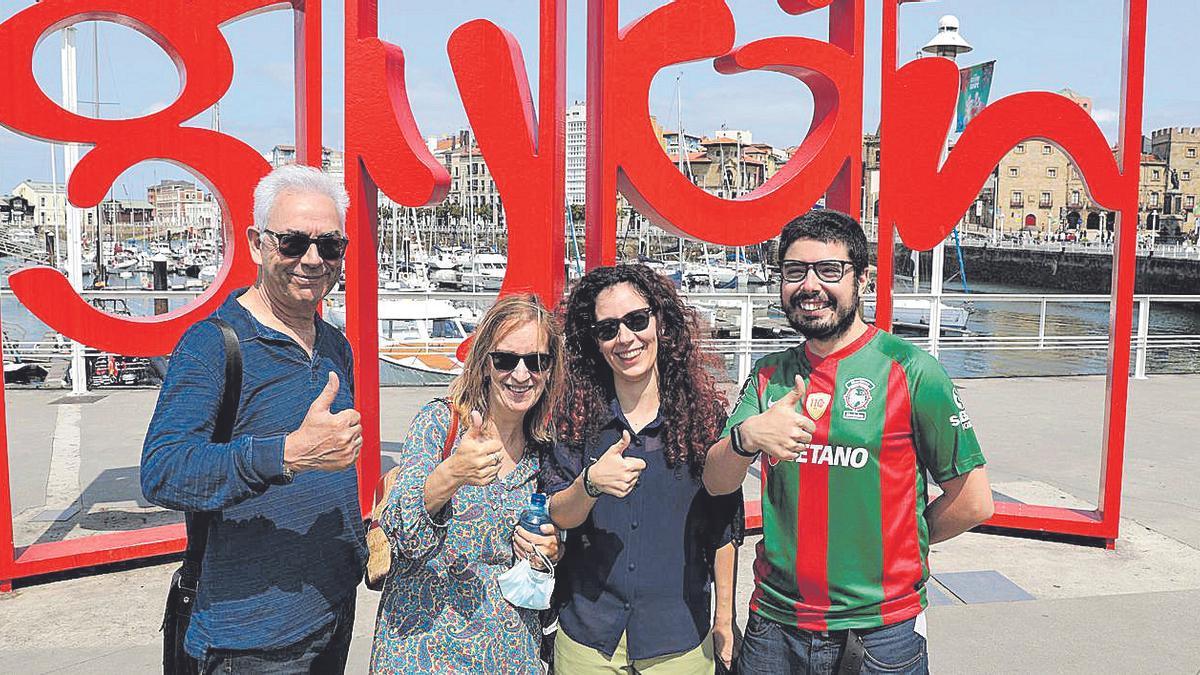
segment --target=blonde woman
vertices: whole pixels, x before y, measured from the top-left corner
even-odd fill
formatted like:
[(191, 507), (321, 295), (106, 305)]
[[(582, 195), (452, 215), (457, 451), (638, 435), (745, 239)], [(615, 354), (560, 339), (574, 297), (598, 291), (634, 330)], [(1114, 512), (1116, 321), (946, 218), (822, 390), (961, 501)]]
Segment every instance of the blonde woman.
[[(552, 412), (562, 381), (561, 336), (546, 309), (534, 295), (514, 295), (501, 298), (479, 322), (462, 374), (450, 386), (449, 397), (428, 402), (413, 419), (402, 453), (399, 475), (379, 522), (393, 546), (393, 571), (384, 583), (372, 652), (371, 670), (377, 673), (540, 673), (539, 651), (541, 632), (537, 611), (512, 606), (503, 596), (495, 578), (510, 568), (516, 558), (531, 558), (535, 546), (552, 561), (559, 559), (558, 537), (552, 525), (546, 525), (540, 538), (514, 526), (536, 489), (542, 454), (549, 450), (553, 434)], [(457, 428), (454, 439), (447, 441), (452, 426)]]

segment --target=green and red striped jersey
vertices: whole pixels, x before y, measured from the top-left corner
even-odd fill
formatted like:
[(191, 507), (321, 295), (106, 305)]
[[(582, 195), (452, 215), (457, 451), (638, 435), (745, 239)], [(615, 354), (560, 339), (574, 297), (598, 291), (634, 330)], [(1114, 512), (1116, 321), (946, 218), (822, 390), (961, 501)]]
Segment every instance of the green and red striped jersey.
[(756, 363), (724, 430), (767, 409), (794, 387), (795, 374), (805, 377), (808, 392), (801, 411), (817, 423), (812, 441), (793, 462), (777, 462), (761, 456), (763, 539), (758, 545), (751, 610), (770, 620), (808, 630), (860, 629), (892, 624), (914, 617), (926, 606), (928, 530), (924, 515), (927, 498), (926, 471), (940, 484), (986, 463), (969, 419), (948, 375), (935, 358), (890, 333), (871, 327), (852, 344), (822, 359), (800, 346), (765, 356)]

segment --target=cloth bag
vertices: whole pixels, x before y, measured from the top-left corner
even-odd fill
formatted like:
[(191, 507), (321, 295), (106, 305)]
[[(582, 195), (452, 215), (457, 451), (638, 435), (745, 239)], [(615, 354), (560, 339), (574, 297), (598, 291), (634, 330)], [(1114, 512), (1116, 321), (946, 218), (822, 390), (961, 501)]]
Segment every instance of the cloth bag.
[[(379, 521), (392, 489), (399, 475), (399, 467), (395, 467), (387, 472), (381, 477), (376, 490), (376, 502), (372, 510), (366, 536), (368, 555), (365, 584), (369, 590), (380, 591), (386, 578), (392, 567), (392, 546), (380, 525)], [(448, 432), (443, 445), (441, 460), (443, 461), (451, 454), (457, 434), (459, 419), (457, 410), (448, 401), (442, 400), (450, 410), (451, 416)]]

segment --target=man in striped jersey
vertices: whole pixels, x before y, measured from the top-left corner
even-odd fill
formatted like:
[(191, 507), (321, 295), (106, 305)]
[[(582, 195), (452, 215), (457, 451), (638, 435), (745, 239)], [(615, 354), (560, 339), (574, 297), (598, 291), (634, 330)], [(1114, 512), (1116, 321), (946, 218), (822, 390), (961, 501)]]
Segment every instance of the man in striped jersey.
[[(983, 457), (968, 415), (951, 381), (936, 359), (907, 342), (863, 322), (859, 310), (859, 290), (866, 280), (868, 245), (860, 224), (845, 214), (827, 210), (811, 212), (786, 225), (780, 238), (781, 302), (791, 325), (807, 338), (805, 344), (760, 358), (747, 381), (721, 438), (709, 451), (703, 481), (715, 496), (738, 489), (750, 465), (761, 458), (763, 537), (757, 548), (756, 581), (740, 663), (745, 673), (928, 672), (924, 611), (928, 545), (957, 536), (991, 516), (993, 505)], [(944, 492), (927, 505), (927, 472)]]

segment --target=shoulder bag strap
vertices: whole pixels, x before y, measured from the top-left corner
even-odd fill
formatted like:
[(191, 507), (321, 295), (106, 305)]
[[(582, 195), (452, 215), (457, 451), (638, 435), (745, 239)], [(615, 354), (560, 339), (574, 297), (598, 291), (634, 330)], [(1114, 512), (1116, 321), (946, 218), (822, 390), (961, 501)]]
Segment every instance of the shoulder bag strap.
[[(211, 440), (217, 443), (228, 443), (231, 439), (239, 403), (243, 370), (242, 355), (238, 338), (232, 327), (224, 320), (210, 316), (207, 321), (217, 326), (221, 330), (225, 356), (224, 382), (220, 404)], [(194, 565), (198, 574), (206, 547), (208, 531), (214, 514), (210, 512), (196, 512), (185, 515), (188, 535), (188, 544), (185, 556), (185, 561)]]
[(457, 435), (459, 420), (458, 410), (447, 399), (446, 404), (450, 411), (451, 417), (449, 426), (442, 453), (442, 462), (451, 455)]

